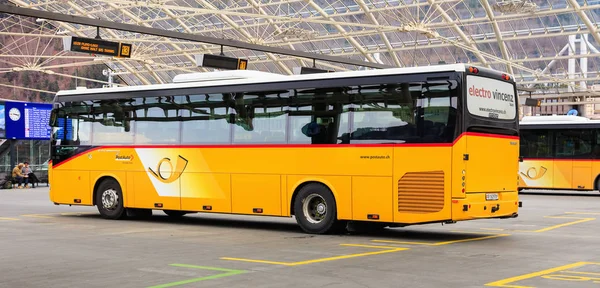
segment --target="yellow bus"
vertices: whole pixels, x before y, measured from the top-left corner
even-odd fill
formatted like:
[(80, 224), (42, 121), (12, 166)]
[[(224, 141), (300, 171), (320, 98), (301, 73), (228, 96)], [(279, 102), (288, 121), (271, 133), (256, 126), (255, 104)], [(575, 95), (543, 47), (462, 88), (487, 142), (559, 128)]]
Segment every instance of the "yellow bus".
[(525, 116), (520, 123), (520, 169), (519, 174), (520, 178), (519, 189), (579, 190), (583, 191), (600, 190), (600, 140), (600, 121), (578, 116), (564, 115), (556, 115), (552, 116)]
[(518, 157), (519, 148), (516, 86), (511, 76), (497, 71), (457, 64), (412, 68), (401, 68), (300, 75), (282, 75), (252, 71), (232, 71), (184, 74), (176, 77), (171, 84), (62, 91), (56, 95), (51, 120), (53, 131), (50, 200), (56, 204), (96, 205), (103, 218), (118, 219), (133, 215), (152, 215), (152, 210), (161, 210), (173, 218), (196, 212), (293, 217), (305, 232), (319, 234), (337, 231), (349, 223), (369, 223), (379, 227), (432, 223), (454, 223), (461, 220), (517, 217), (519, 202), (517, 189)]

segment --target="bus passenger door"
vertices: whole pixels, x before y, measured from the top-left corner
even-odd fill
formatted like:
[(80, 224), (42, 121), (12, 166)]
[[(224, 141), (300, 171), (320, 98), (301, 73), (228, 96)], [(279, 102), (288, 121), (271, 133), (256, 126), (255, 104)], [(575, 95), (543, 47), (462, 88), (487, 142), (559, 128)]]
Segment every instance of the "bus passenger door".
[(593, 143), (592, 138), (593, 130), (575, 130), (570, 133), (573, 133), (573, 149), (572, 172), (572, 189), (594, 189), (594, 185), (592, 175), (592, 162), (591, 160)]
[(554, 171), (554, 188), (563, 189), (585, 189), (591, 187), (591, 163), (588, 161), (591, 155), (591, 131), (564, 129), (554, 131), (555, 150)]
[(572, 189), (593, 189), (594, 185), (591, 173), (592, 169), (592, 162), (587, 159), (583, 160), (578, 159), (573, 161), (572, 162), (573, 169), (572, 174), (573, 183), (572, 181)]

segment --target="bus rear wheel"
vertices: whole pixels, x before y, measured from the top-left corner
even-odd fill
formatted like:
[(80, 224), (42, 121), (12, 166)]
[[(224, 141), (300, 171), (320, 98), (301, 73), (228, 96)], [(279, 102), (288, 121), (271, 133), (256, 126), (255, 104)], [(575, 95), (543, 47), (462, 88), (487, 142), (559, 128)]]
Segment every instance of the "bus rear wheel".
[(123, 218), (125, 215), (125, 208), (123, 202), (123, 196), (121, 188), (118, 182), (112, 178), (108, 178), (103, 180), (98, 186), (96, 193), (96, 205), (98, 209), (101, 216), (106, 219), (112, 219), (114, 220)]
[(325, 234), (338, 229), (339, 224), (337, 220), (337, 213), (335, 200), (333, 195), (330, 190), (321, 184), (312, 183), (303, 187), (298, 193), (295, 199), (294, 204), (295, 217), (298, 224), (306, 233), (315, 234)]

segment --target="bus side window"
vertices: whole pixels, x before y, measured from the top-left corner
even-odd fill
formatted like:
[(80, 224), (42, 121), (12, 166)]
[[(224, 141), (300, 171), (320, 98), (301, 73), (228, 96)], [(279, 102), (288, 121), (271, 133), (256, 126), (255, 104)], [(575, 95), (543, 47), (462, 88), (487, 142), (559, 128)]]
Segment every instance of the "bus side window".
[(185, 144), (231, 144), (231, 126), (228, 121), (233, 114), (232, 108), (228, 107), (229, 94), (207, 94), (205, 95), (187, 95), (183, 97), (180, 103), (181, 107), (180, 115), (182, 119), (181, 128), (181, 142)]

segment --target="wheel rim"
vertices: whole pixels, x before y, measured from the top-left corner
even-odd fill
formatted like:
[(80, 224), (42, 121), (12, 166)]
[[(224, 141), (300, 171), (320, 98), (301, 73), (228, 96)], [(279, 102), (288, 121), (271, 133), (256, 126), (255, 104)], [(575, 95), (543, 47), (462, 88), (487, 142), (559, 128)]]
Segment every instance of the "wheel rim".
[(306, 219), (311, 223), (316, 224), (322, 222), (326, 218), (327, 214), (327, 205), (325, 199), (321, 196), (317, 194), (310, 194), (303, 202), (303, 213)]
[(102, 202), (103, 208), (109, 210), (113, 210), (117, 208), (119, 202), (119, 198), (116, 190), (115, 190), (111, 188), (106, 190), (102, 193)]

